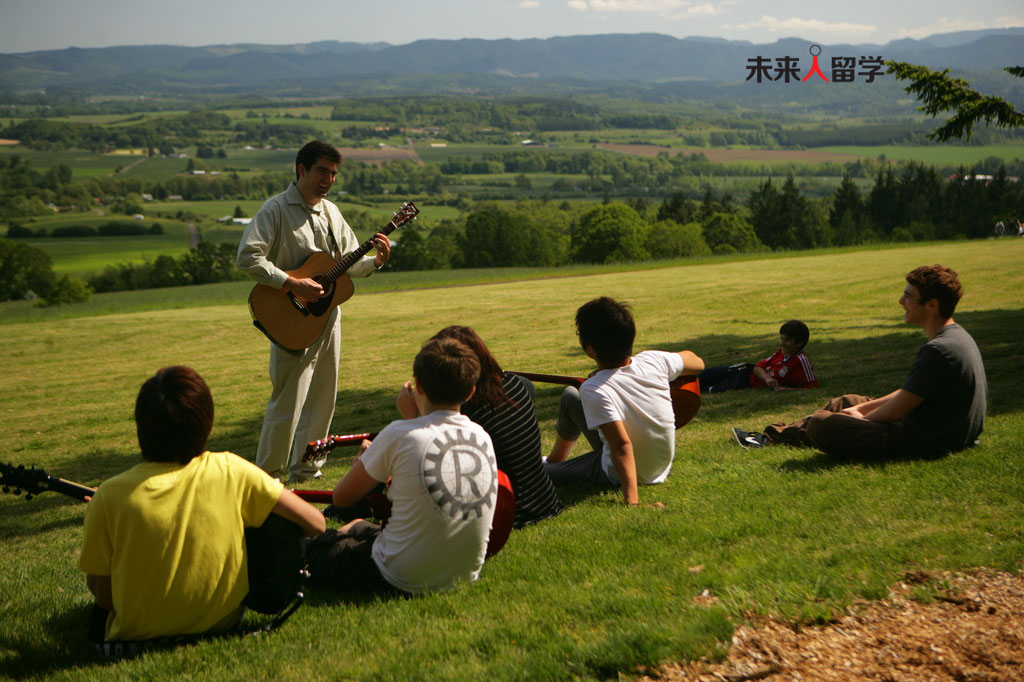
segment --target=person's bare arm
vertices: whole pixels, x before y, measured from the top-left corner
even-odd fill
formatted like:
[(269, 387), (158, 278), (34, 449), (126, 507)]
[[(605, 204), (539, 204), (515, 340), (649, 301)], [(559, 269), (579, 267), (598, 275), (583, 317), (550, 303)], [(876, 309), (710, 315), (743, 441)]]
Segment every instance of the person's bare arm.
[(333, 504), (337, 507), (349, 507), (363, 498), (377, 486), (380, 482), (370, 476), (362, 463), (361, 459), (357, 458), (350, 469), (334, 488), (332, 499)]
[(271, 512), (298, 524), (306, 537), (314, 537), (326, 531), (326, 523), (323, 514), (314, 507), (300, 498), (287, 488), (283, 490)]
[(897, 390), (879, 398), (874, 399), (845, 408), (842, 411), (843, 414), (860, 418), (864, 418), (870, 413), (890, 401), (898, 392)]
[(753, 369), (753, 374), (766, 384), (767, 387), (771, 389), (776, 390), (780, 388), (778, 380), (768, 375), (766, 371), (761, 367), (756, 365)]
[(410, 381), (406, 381), (402, 387), (396, 399), (396, 407), (403, 419), (412, 419), (420, 416), (419, 409), (415, 397), (415, 390)]
[(867, 420), (885, 423), (893, 423), (903, 418), (923, 402), (923, 398), (900, 388), (884, 403), (864, 415)]
[(624, 501), (628, 504), (638, 504), (638, 489), (632, 443), (622, 421), (614, 421), (598, 426), (609, 447), (611, 459), (621, 486), (624, 496)]
[(684, 368), (681, 374), (689, 376), (698, 374), (705, 369), (705, 364), (702, 358), (690, 351), (686, 350), (678, 353), (682, 359), (684, 364)]

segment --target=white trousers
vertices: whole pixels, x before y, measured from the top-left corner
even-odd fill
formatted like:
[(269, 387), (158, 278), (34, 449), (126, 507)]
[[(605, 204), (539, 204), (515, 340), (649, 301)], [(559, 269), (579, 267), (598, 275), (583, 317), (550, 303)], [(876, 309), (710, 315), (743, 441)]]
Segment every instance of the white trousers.
[(284, 479), (287, 475), (294, 480), (306, 480), (318, 472), (324, 461), (304, 463), (300, 460), (308, 442), (327, 437), (335, 410), (341, 339), (340, 309), (335, 307), (323, 333), (310, 347), (300, 352), (287, 351), (271, 343), (269, 371), (273, 391), (267, 406), (256, 457), (256, 464), (272, 476)]

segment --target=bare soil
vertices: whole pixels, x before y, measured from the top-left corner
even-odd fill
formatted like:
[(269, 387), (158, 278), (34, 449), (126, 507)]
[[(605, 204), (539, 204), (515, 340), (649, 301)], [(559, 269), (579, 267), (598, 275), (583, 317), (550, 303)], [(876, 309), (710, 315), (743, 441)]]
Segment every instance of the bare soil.
[[(699, 661), (683, 664), (667, 664), (639, 678), (645, 682), (663, 681), (738, 682), (749, 680), (851, 682), (1019, 682), (1024, 679), (1024, 576), (983, 569), (967, 574), (911, 572), (893, 587), (887, 599), (878, 602), (858, 601), (839, 620), (826, 626), (797, 628), (771, 619), (737, 628), (726, 660), (721, 663)], [(918, 594), (936, 595), (930, 603), (909, 598), (916, 588)]]
[(401, 160), (411, 161), (420, 165), (424, 163), (418, 156), (414, 149), (401, 147), (362, 148), (344, 147), (337, 147), (344, 159), (381, 165), (387, 162)]

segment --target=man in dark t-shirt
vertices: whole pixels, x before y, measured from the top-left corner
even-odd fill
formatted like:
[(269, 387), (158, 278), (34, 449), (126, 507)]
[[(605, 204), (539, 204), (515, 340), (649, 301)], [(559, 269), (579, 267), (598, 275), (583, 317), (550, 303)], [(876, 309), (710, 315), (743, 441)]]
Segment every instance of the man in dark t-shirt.
[(940, 265), (918, 267), (906, 276), (907, 284), (899, 301), (904, 310), (904, 321), (921, 327), (930, 339), (919, 351), (909, 375), (901, 388), (877, 399), (850, 394), (834, 398), (822, 409), (793, 423), (769, 425), (763, 434), (734, 429), (734, 437), (741, 446), (753, 448), (779, 444), (815, 447), (829, 453), (855, 458), (938, 457), (974, 445), (982, 431), (987, 400), (987, 383), (981, 354), (971, 335), (954, 321), (952, 315), (963, 291), (955, 272)]

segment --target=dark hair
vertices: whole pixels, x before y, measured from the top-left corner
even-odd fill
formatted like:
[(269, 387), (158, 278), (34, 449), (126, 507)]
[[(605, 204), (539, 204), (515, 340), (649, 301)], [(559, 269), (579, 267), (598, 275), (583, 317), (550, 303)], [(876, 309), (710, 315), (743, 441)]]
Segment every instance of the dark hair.
[(632, 353), (632, 347), (635, 336), (635, 323), (628, 305), (607, 297), (601, 297), (590, 301), (579, 308), (576, 313), (576, 324), (581, 346), (592, 346), (599, 362), (607, 366), (621, 366)]
[(214, 408), (212, 397), (206, 383), (196, 371), (187, 366), (172, 366), (161, 369), (143, 383), (136, 400), (135, 411), (138, 439), (143, 457), (146, 461), (187, 463), (203, 452), (213, 424)]
[(429, 339), (416, 356), (413, 367), (413, 373), (418, 387), (422, 389), (431, 402), (438, 405), (450, 405), (461, 404), (468, 398), (480, 375), (480, 363), (475, 353), (467, 346), (455, 338)]
[(458, 325), (453, 325), (440, 330), (431, 339), (452, 338), (458, 340), (475, 353), (480, 365), (480, 374), (476, 384), (476, 390), (469, 402), (472, 405), (484, 403), (488, 405), (493, 409), (497, 409), (509, 401), (503, 387), (503, 373), (501, 367), (493, 356), (484, 342), (472, 328)]
[(951, 318), (958, 302), (964, 294), (956, 272), (939, 264), (929, 266), (920, 266), (909, 273), (906, 277), (906, 281), (917, 289), (920, 296), (919, 303), (923, 304), (932, 299), (938, 300), (939, 312), (943, 319)]
[(785, 335), (795, 340), (800, 346), (801, 350), (807, 343), (809, 339), (809, 330), (806, 324), (799, 320), (793, 319), (784, 323), (779, 330), (779, 335)]
[(306, 171), (310, 170), (319, 158), (324, 158), (336, 164), (341, 164), (342, 158), (340, 153), (337, 148), (319, 139), (315, 139), (307, 143), (298, 151), (295, 162), (296, 168), (296, 180), (299, 179), (298, 165), (302, 165)]

